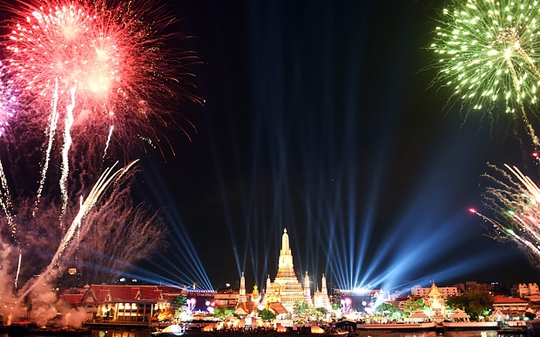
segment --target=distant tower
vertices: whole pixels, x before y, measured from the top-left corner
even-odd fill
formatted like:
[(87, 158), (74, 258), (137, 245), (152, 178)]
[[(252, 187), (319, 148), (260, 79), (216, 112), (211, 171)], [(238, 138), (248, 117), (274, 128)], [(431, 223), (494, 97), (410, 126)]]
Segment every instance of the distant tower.
[(238, 303), (246, 303), (247, 301), (246, 291), (245, 282), (244, 272), (243, 271), (241, 277), (240, 281), (240, 285), (239, 294)]
[(310, 291), (310, 286), (309, 277), (307, 271), (306, 271), (304, 279), (304, 302), (309, 306), (307, 307), (312, 307), (313, 305), (313, 304)]
[(323, 305), (324, 308), (330, 311), (332, 308), (328, 295), (326, 279), (324, 274), (323, 272), (321, 282), (322, 284), (321, 289)]
[(270, 275), (267, 276), (266, 285), (266, 293), (268, 293), (271, 287), (271, 282)]
[(329, 299), (328, 294), (325, 275), (323, 273), (321, 282), (322, 284), (322, 290), (317, 289), (314, 295), (313, 301), (316, 308), (323, 308), (327, 310), (327, 311), (331, 311), (332, 307)]

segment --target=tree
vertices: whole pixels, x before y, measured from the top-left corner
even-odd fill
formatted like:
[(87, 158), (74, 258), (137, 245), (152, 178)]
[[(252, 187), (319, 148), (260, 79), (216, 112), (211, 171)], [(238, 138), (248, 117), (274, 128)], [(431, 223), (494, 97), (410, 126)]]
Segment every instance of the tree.
[(396, 320), (400, 318), (403, 314), (402, 312), (399, 308), (392, 304), (388, 303), (384, 303), (380, 305), (375, 309), (375, 312), (381, 315), (386, 317), (390, 317), (391, 319)]
[(480, 285), (475, 286), (470, 288), (461, 296), (452, 297), (447, 300), (447, 305), (453, 308), (460, 308), (466, 312), (470, 316), (472, 320), (479, 320), (480, 317), (485, 316), (489, 313), (489, 311), (493, 306), (493, 297), (486, 288)]
[(219, 307), (215, 307), (214, 312), (214, 317), (219, 318), (224, 318), (231, 314), (235, 315), (234, 314), (234, 311), (226, 308), (227, 307), (221, 306)]
[(266, 308), (258, 312), (259, 317), (266, 321), (272, 320), (276, 318), (276, 314), (271, 310)]
[(376, 312), (381, 313), (393, 313), (399, 311), (399, 310), (395, 305), (388, 303), (382, 303), (382, 304), (378, 306), (375, 310)]
[(308, 308), (307, 304), (305, 302), (297, 301), (296, 301), (293, 308), (295, 313), (299, 316), (303, 316)]
[(424, 307), (424, 301), (423, 299), (411, 300), (413, 299), (408, 299), (405, 304), (403, 311), (405, 317), (407, 317), (415, 311), (419, 309), (423, 309)]
[(171, 306), (171, 308), (175, 310), (182, 309), (183, 309), (187, 299), (185, 295), (180, 295), (170, 299), (169, 302)]

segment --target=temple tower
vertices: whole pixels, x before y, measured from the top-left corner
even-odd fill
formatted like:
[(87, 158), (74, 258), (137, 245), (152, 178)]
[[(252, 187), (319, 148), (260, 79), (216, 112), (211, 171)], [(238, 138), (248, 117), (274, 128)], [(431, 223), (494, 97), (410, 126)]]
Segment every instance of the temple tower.
[(246, 303), (247, 301), (246, 291), (245, 282), (244, 272), (242, 272), (240, 280), (240, 285), (239, 292), (238, 303)]
[(304, 302), (305, 304), (304, 290), (294, 271), (293, 259), (289, 244), (289, 237), (285, 228), (282, 237), (282, 245), (279, 258), (277, 275), (274, 281), (268, 284), (269, 278), (267, 281), (267, 288), (265, 296), (263, 300), (264, 305), (274, 302), (280, 302), (289, 312), (293, 312), (293, 309), (296, 302)]
[(307, 307), (311, 307), (313, 306), (313, 302), (311, 297), (310, 286), (309, 277), (307, 271), (306, 271), (304, 279), (304, 302), (309, 306)]

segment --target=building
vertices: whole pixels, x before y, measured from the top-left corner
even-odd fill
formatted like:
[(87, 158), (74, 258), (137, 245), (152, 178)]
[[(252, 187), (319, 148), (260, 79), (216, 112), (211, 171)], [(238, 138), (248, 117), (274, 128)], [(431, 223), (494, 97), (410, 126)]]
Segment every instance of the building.
[[(439, 293), (446, 298), (454, 296), (458, 296), (462, 294), (462, 291), (456, 286), (451, 286), (449, 287), (437, 287)], [(432, 287), (426, 287), (416, 286), (411, 289), (411, 294), (416, 297), (426, 297), (429, 292), (431, 291)]]
[(87, 312), (91, 314), (93, 322), (104, 322), (117, 323), (122, 322), (134, 324), (150, 324), (151, 319), (154, 315), (155, 310), (163, 309), (167, 304), (169, 299), (181, 295), (182, 289), (168, 286), (135, 286), (113, 285), (91, 285), (80, 299), (81, 306), (85, 308)]
[[(82, 296), (75, 294), (71, 295), (64, 295), (64, 299), (74, 306), (79, 306), (85, 309), (88, 314), (88, 322), (103, 323), (141, 325), (148, 325), (159, 313), (169, 309), (171, 300), (179, 296), (186, 296), (187, 300), (191, 305), (194, 311), (207, 309), (206, 303), (214, 300), (214, 291), (191, 291), (183, 287), (148, 285), (89, 285)], [(79, 297), (79, 303), (74, 302), (75, 295)]]
[(494, 311), (498, 311), (509, 318), (514, 317), (520, 317), (524, 316), (529, 306), (529, 301), (519, 298), (505, 297), (507, 296), (498, 295), (494, 296), (493, 309)]
[(446, 296), (439, 290), (441, 289), (434, 284), (436, 283), (432, 283), (432, 285), (429, 291), (424, 298), (424, 305), (430, 307), (433, 314), (436, 315), (440, 315), (445, 316), (445, 302)]
[(239, 295), (239, 289), (234, 289), (230, 287), (225, 287), (227, 288), (217, 289), (214, 295), (215, 307), (220, 307), (233, 310), (237, 307), (238, 303)]
[(539, 287), (538, 287), (537, 283), (527, 283), (529, 284), (522, 283), (524, 284), (519, 284), (517, 285), (519, 297), (524, 298), (539, 297), (540, 295)]

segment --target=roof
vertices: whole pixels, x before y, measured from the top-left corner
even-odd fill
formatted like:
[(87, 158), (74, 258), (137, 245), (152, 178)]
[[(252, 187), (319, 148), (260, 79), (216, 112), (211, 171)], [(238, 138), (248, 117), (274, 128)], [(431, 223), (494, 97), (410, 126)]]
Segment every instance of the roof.
[(421, 309), (417, 309), (408, 317), (411, 318), (428, 318), (428, 317)]
[(450, 316), (450, 318), (457, 319), (466, 318), (470, 318), (470, 317), (466, 312), (461, 309), (457, 308)]
[(279, 302), (273, 302), (268, 304), (269, 308), (277, 314), (284, 314), (288, 313), (287, 309)]
[(499, 295), (495, 295), (494, 298), (493, 304), (508, 304), (512, 303), (521, 304), (528, 303), (528, 301), (520, 298), (506, 297), (508, 296)]
[(236, 310), (235, 308), (235, 313), (241, 315), (245, 315), (249, 314), (255, 310), (256, 309), (253, 302), (244, 302), (242, 303), (238, 303)]
[(426, 295), (426, 298), (433, 297), (442, 297), (442, 293), (440, 292), (438, 287), (434, 284), (436, 283), (432, 283), (432, 285), (430, 289)]
[(83, 295), (81, 300), (85, 302), (155, 302), (159, 300), (167, 300), (181, 294), (181, 290), (182, 289), (170, 286), (164, 286), (138, 285), (134, 286), (130, 285), (91, 285), (86, 293)]
[(81, 303), (81, 300), (84, 294), (64, 294), (60, 296), (62, 298), (67, 302), (72, 305), (76, 305)]

